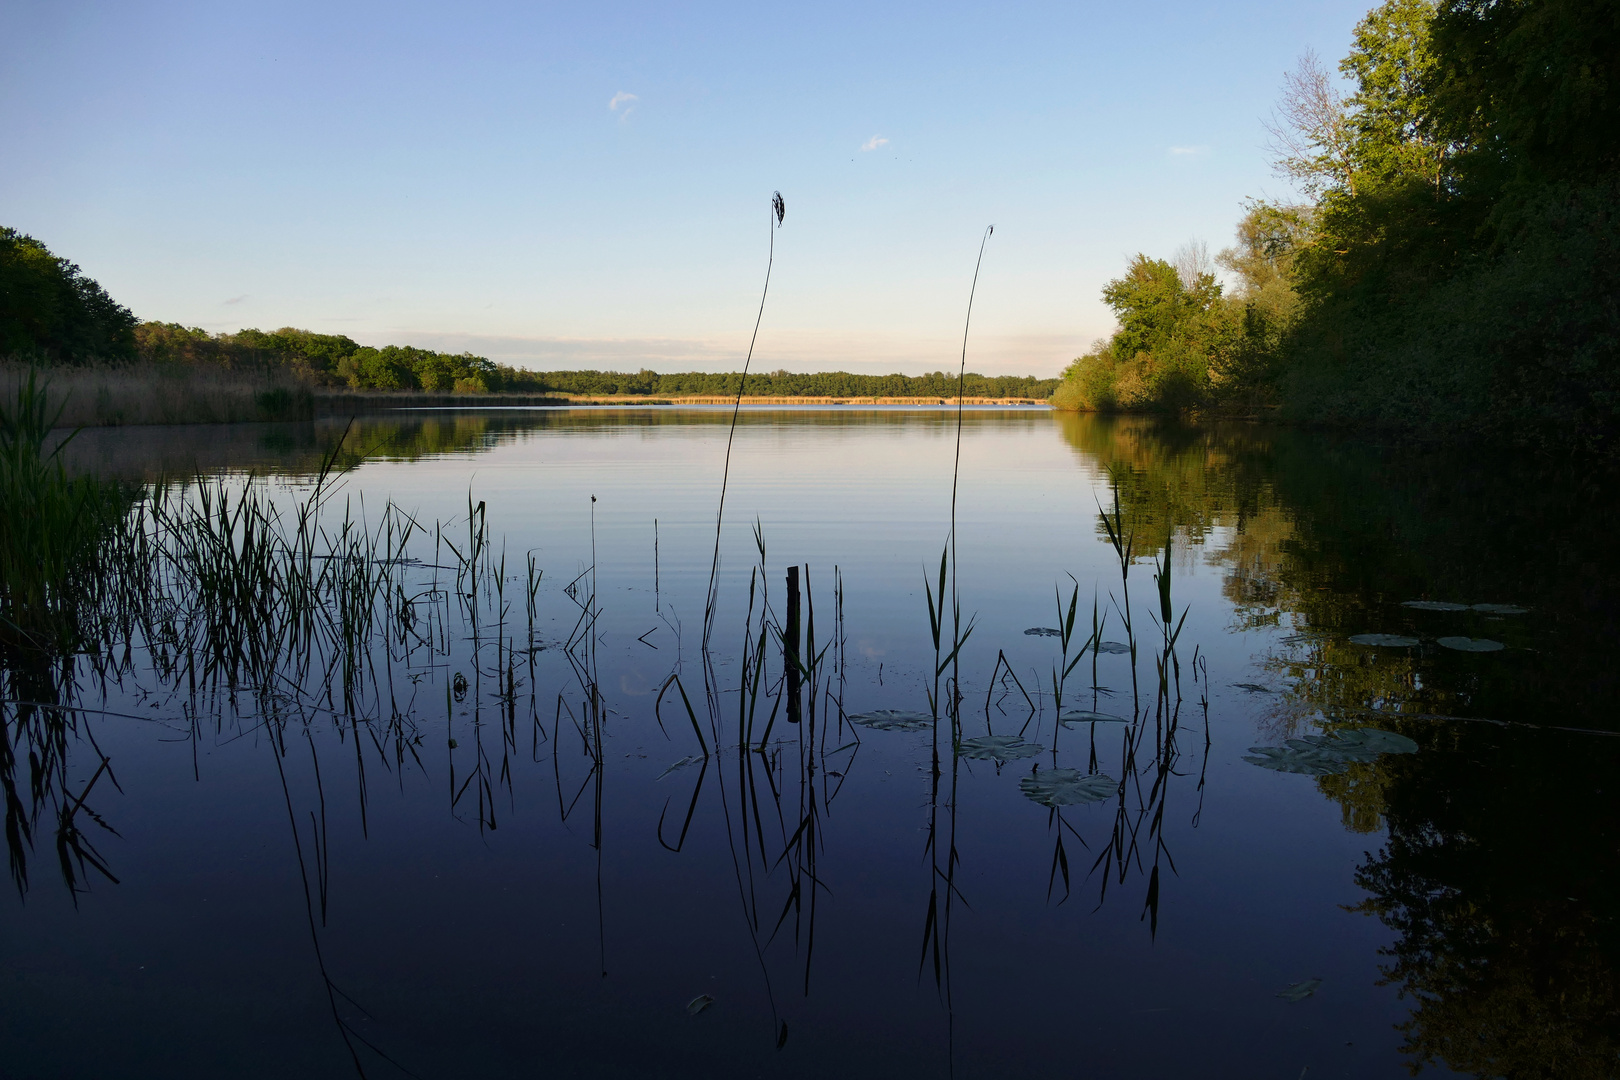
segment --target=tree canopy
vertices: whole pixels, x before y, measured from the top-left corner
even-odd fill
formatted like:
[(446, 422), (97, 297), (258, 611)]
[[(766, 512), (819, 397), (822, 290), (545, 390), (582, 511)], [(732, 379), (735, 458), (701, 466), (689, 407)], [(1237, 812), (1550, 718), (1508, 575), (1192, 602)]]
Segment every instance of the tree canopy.
[[(1119, 334), (1071, 366), (1056, 401), (1082, 408), (1167, 408), (1275, 405), (1297, 420), (1616, 451), (1620, 434), (1620, 8), (1604, 0), (1386, 0), (1359, 22), (1338, 71), (1350, 92), (1310, 53), (1284, 78), (1282, 98), (1269, 124), (1277, 171), (1304, 195), (1303, 203), (1251, 202), (1221, 265), (1239, 279), (1223, 300), (1227, 320), (1208, 320), (1205, 379), (1189, 366), (1179, 337), (1153, 337), (1133, 311), (1120, 312), (1121, 283), (1141, 276), (1144, 256), (1103, 293), (1121, 318)], [(1142, 370), (1180, 369), (1177, 394), (1101, 392), (1127, 383), (1106, 373), (1132, 366)]]
[(0, 226), (0, 356), (22, 355), (57, 361), (92, 359), (124, 359), (134, 355), (136, 319), (128, 309), (115, 302), (95, 281), (85, 276), (77, 265), (53, 254), (42, 242), (13, 229)]

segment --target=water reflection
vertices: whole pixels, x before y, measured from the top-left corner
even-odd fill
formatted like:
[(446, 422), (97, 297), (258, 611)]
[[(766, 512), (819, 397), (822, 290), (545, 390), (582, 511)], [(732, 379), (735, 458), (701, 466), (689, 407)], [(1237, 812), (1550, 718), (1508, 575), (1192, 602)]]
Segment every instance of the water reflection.
[[(731, 424), (730, 407), (524, 408), (462, 412), (450, 409), (403, 410), (305, 422), (91, 428), (80, 431), (63, 451), (70, 470), (146, 481), (228, 471), (307, 476), (318, 473), (338, 436), (349, 429), (335, 464), (341, 471), (368, 460), (408, 462), (441, 456), (477, 454), (534, 434), (632, 434), (660, 429), (714, 429)], [(868, 437), (875, 429), (914, 438), (925, 432), (933, 438), (945, 439), (954, 427), (955, 409), (839, 406), (784, 408), (753, 406), (739, 411), (739, 428), (846, 428)], [(1023, 425), (1033, 410), (1017, 406), (969, 410), (975, 425)]]
[[(967, 1071), (987, 1037), (961, 1004), (1028, 988), (986, 986), (977, 951), (964, 962), (962, 929), (996, 921), (989, 876), (1041, 880), (1034, 901), (1087, 918), (1105, 905), (1125, 906), (1150, 949), (1175, 903), (1197, 903), (1197, 884), (1179, 882), (1181, 854), (1221, 858), (1197, 832), (1206, 814), (1227, 813), (1237, 782), (1220, 777), (1247, 745), (1368, 727), (1409, 736), (1418, 752), (1380, 755), (1327, 775), (1283, 778), (1319, 793), (1370, 846), (1342, 902), (1386, 925), (1393, 936), (1377, 970), (1405, 998), (1404, 1059), (1481, 1076), (1611, 1076), (1617, 1063), (1620, 855), (1611, 788), (1620, 758), (1608, 656), (1620, 603), (1609, 561), (1611, 482), (1562, 466), (1334, 440), (1297, 432), (1060, 415), (1050, 418), (1081, 468), (1118, 495), (1082, 538), (1119, 567), (1097, 586), (1089, 628), (1082, 585), (1059, 594), (1057, 636), (979, 644), (986, 660), (945, 681), (930, 732), (872, 730), (849, 718), (892, 692), (848, 645), (841, 571), (805, 565), (804, 638), (779, 595), (784, 570), (767, 556), (762, 532), (750, 590), (722, 614), (715, 651), (695, 650), (651, 580), (646, 591), (667, 635), (625, 646), (658, 666), (647, 701), (616, 693), (630, 665), (612, 626), (626, 600), (598, 584), (595, 553), (564, 589), (569, 623), (554, 635), (535, 622), (540, 569), (526, 552), (507, 561), (483, 503), (441, 526), (372, 517), (370, 547), (343, 543), (306, 551), (305, 566), (328, 565), (320, 601), (294, 620), (245, 618), (275, 598), (217, 606), (196, 584), (164, 579), (176, 602), (147, 622), (105, 622), (95, 648), (75, 661), (11, 650), (3, 655), (0, 762), (12, 876), (19, 894), (38, 889), (39, 851), (53, 851), (68, 893), (109, 889), (126, 875), (117, 864), (121, 764), (95, 741), (99, 726), (149, 711), (196, 752), (224, 739), (261, 740), (275, 763), (320, 992), (354, 1071), (392, 1060), (418, 1072), (439, 1048), (409, 1030), (379, 1040), (328, 925), (355, 916), (333, 857), (338, 777), (362, 838), (380, 783), (427, 794), (481, 842), (523, 820), (524, 799), (549, 779), (558, 821), (592, 863), (596, 980), (636, 969), (637, 928), (614, 914), (653, 906), (618, 883), (614, 861), (650, 843), (709, 888), (703, 912), (750, 953), (761, 1009), (739, 1038), (778, 1061), (828, 1028), (854, 934), (847, 897), (862, 887), (843, 850), (889, 823), (869, 799), (898, 761), (919, 770), (908, 812), (917, 838), (884, 886), (904, 908), (906, 975), (935, 988), (947, 1065)], [(651, 410), (635, 414), (464, 415), (360, 420), (336, 456), (401, 461), (476, 453), (537, 431), (620, 431), (725, 420)], [(318, 474), (336, 432), (318, 424), (239, 429), (150, 456), (135, 471), (179, 472), (174, 463)], [(1210, 661), (1211, 641), (1177, 637), (1188, 601), (1168, 583), (1217, 572), (1230, 631), (1258, 644), (1253, 678)], [(855, 430), (867, 422), (943, 439), (948, 425), (901, 411), (861, 418), (831, 409), (787, 422)], [(1024, 834), (973, 847), (1005, 810), (982, 794), (995, 782), (1019, 794)], [(1038, 753), (1008, 760), (963, 755), (964, 741), (1013, 736)], [(912, 657), (887, 656), (889, 669), (935, 670), (919, 595)], [(1096, 802), (1052, 800), (1051, 785), (1104, 776), (1116, 785)], [(651, 775), (622, 752), (649, 719), (663, 729)], [(1524, 614), (1410, 608), (1412, 600), (1522, 606)], [(1501, 641), (1501, 652), (1471, 653), (1440, 644), (1452, 637)], [(702, 868), (718, 853), (730, 869), (723, 894)], [(1401, 635), (1416, 646), (1357, 645), (1360, 634)], [(81, 465), (114, 455), (111, 441), (82, 451)], [(922, 676), (903, 683), (913, 705), (929, 696)], [(782, 415), (744, 413), (745, 424), (781, 424)], [(984, 426), (1031, 421), (986, 413)], [(1100, 652), (1117, 634), (1130, 654)], [(1064, 981), (1029, 977), (1042, 994)]]
[[(1620, 747), (1612, 704), (1616, 674), (1606, 655), (1620, 607), (1611, 561), (1613, 481), (1577, 466), (1431, 450), (1390, 448), (1251, 429), (1191, 429), (1074, 417), (1061, 420), (1070, 444), (1119, 475), (1129, 514), (1149, 534), (1169, 523), (1195, 536), (1226, 530), (1210, 558), (1223, 568), (1237, 627), (1283, 627), (1263, 667), (1274, 683), (1262, 731), (1273, 738), (1371, 724), (1415, 738), (1422, 750), (1411, 756), (1385, 755), (1313, 781), (1324, 796), (1340, 804), (1346, 829), (1386, 837), (1355, 874), (1369, 896), (1357, 909), (1377, 916), (1400, 935), (1381, 971), (1413, 1004), (1402, 1050), (1411, 1059), (1481, 1076), (1613, 1076), (1620, 1056), (1620, 998), (1616, 992), (1620, 855), (1612, 810)], [(1417, 599), (1524, 606), (1523, 615), (1424, 610), (1402, 605)], [(1506, 650), (1477, 655), (1441, 647), (1435, 639), (1447, 635), (1501, 640)], [(1410, 649), (1353, 645), (1348, 637), (1368, 631), (1409, 635), (1423, 643)]]

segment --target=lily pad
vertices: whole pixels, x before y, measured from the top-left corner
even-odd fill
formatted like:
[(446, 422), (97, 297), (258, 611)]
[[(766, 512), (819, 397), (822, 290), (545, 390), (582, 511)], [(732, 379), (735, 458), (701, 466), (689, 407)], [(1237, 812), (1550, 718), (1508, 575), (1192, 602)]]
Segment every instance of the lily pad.
[(1351, 762), (1371, 762), (1383, 754), (1405, 754), (1418, 752), (1418, 745), (1408, 737), (1381, 729), (1360, 728), (1290, 739), (1282, 747), (1253, 747), (1243, 760), (1276, 771), (1320, 776), (1344, 773)]
[(1297, 1003), (1313, 995), (1322, 984), (1322, 980), (1318, 978), (1312, 978), (1291, 985), (1280, 992), (1276, 996), (1290, 1003)]
[(1416, 753), (1419, 748), (1415, 741), (1398, 733), (1372, 728), (1360, 728), (1337, 733), (1337, 738), (1343, 741), (1358, 740), (1362, 745), (1381, 753), (1392, 753), (1401, 754)]
[(1131, 652), (1130, 646), (1124, 643), (1109, 641), (1103, 641), (1097, 645), (1097, 652), (1108, 654), (1127, 654)]
[(1303, 745), (1299, 747), (1290, 746), (1278, 747), (1252, 747), (1243, 760), (1274, 771), (1315, 776), (1333, 775), (1347, 771), (1348, 763), (1344, 758), (1334, 753)]
[(1473, 610), (1489, 614), (1502, 615), (1518, 615), (1527, 613), (1529, 609), (1519, 606), (1507, 604), (1488, 603), (1472, 604)]
[(1032, 757), (1042, 753), (1045, 748), (1038, 744), (1027, 742), (1020, 737), (1008, 735), (988, 735), (961, 740), (957, 745), (957, 751), (960, 756), (974, 760), (985, 760), (1003, 764), (1009, 761)]
[(1419, 746), (1408, 737), (1380, 729), (1361, 728), (1344, 730), (1328, 734), (1305, 736), (1298, 740), (1289, 740), (1289, 745), (1300, 742), (1320, 750), (1336, 753), (1347, 761), (1371, 761), (1381, 754), (1389, 753), (1404, 754), (1417, 752)]
[(1488, 639), (1476, 639), (1459, 636), (1449, 636), (1436, 639), (1438, 644), (1449, 649), (1468, 652), (1490, 652), (1501, 651), (1506, 647), (1503, 643)]
[(1403, 601), (1401, 606), (1417, 610), (1448, 612), (1454, 612), (1470, 610), (1470, 605), (1449, 602), (1431, 601), (1420, 601)]
[(1090, 723), (1128, 723), (1127, 718), (1114, 714), (1085, 710), (1064, 710), (1058, 721), (1066, 725)]
[(1050, 807), (1087, 804), (1103, 801), (1118, 793), (1119, 783), (1103, 774), (1086, 774), (1074, 768), (1052, 768), (1021, 778), (1020, 787), (1026, 796), (1036, 803)]
[(1414, 647), (1420, 644), (1419, 639), (1405, 635), (1376, 633), (1351, 635), (1350, 642), (1355, 644), (1371, 646), (1396, 647)]
[(1035, 627), (1024, 630), (1024, 634), (1028, 636), (1055, 637), (1061, 637), (1061, 631), (1055, 628), (1041, 627)]
[(850, 715), (850, 721), (876, 730), (908, 732), (926, 730), (933, 726), (935, 720), (930, 714), (914, 711), (885, 709)]

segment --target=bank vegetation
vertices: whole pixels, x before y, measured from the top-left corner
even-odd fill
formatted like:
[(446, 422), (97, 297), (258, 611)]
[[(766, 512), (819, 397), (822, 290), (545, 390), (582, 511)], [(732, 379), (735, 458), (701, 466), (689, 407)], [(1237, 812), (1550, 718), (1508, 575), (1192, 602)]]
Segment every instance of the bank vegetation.
[(1307, 423), (1615, 452), (1620, 416), (1620, 8), (1587, 0), (1389, 0), (1363, 18), (1335, 75), (1309, 53), (1289, 75), (1269, 126), (1276, 169), (1299, 193), (1293, 200), (1255, 200), (1246, 205), (1235, 245), (1212, 260), (1195, 244), (1166, 261), (1139, 254), (1102, 294), (1119, 319), (1119, 330), (1069, 366), (1053, 403), (1072, 409), (1260, 413)]

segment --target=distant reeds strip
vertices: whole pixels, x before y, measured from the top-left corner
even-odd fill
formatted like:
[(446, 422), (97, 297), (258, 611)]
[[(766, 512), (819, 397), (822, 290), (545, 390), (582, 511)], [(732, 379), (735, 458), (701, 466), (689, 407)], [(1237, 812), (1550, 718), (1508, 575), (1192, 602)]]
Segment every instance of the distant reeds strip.
[[(543, 393), (485, 393), (358, 390), (312, 385), (287, 368), (231, 368), (218, 365), (136, 362), (124, 364), (56, 365), (45, 370), (52, 388), (54, 427), (63, 428), (289, 421), (390, 409), (493, 405), (566, 405), (566, 399)], [(0, 395), (12, 401), (34, 375), (36, 367), (19, 361), (0, 361)]]
[[(214, 366), (153, 363), (132, 363), (112, 365), (94, 364), (50, 367), (48, 374), (56, 407), (54, 426), (67, 427), (199, 423), (219, 423), (310, 418), (313, 414), (313, 392), (290, 374), (273, 370), (247, 371)], [(34, 377), (34, 368), (21, 362), (0, 362), (0, 394), (12, 401)]]

